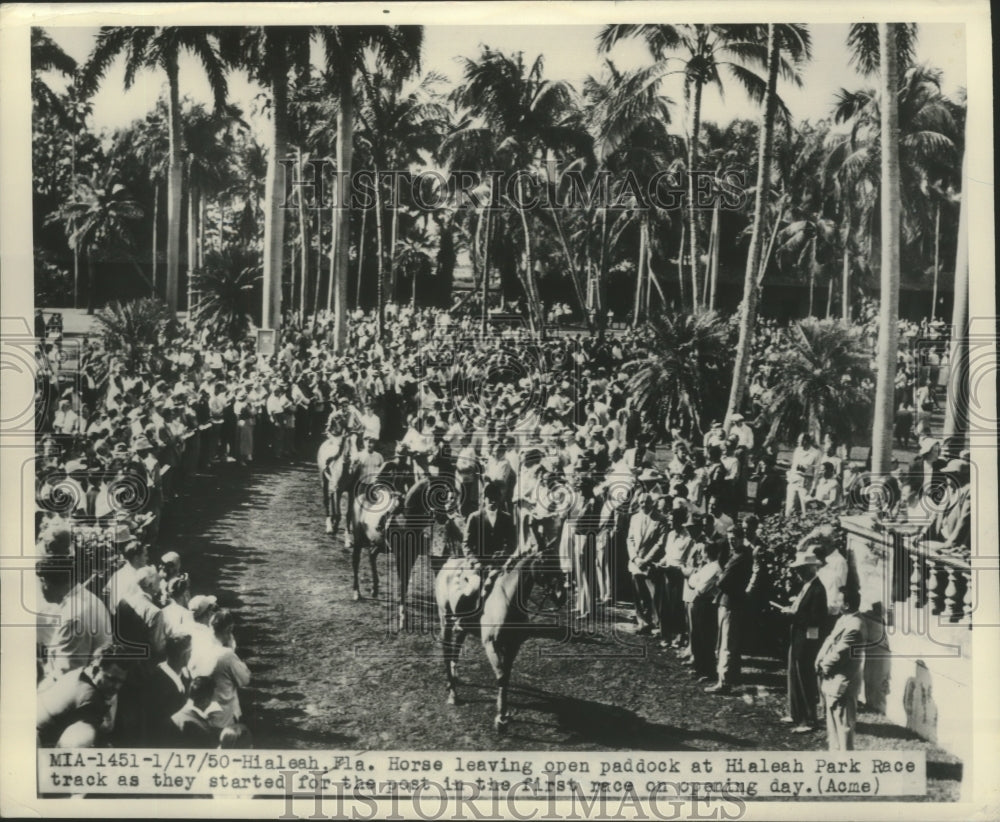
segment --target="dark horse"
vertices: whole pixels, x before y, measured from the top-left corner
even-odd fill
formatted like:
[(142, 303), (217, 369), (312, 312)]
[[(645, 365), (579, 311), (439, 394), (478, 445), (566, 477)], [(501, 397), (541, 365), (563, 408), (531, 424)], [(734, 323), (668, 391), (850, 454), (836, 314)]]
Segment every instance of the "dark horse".
[(533, 634), (538, 635), (540, 626), (531, 624), (528, 606), (529, 598), (536, 585), (543, 584), (550, 591), (561, 575), (557, 558), (533, 550), (514, 558), (499, 572), (484, 602), (480, 599), (482, 567), (473, 567), (465, 557), (447, 560), (436, 578), (435, 593), (442, 630), (444, 667), (447, 680), (447, 702), (452, 705), (457, 704), (457, 664), (461, 648), (467, 634), (472, 632), (478, 624), (484, 649), (495, 674), (497, 687), (496, 714), (493, 727), (499, 732), (505, 731), (509, 722), (507, 706), (507, 691), (512, 667), (523, 642)]
[(452, 541), (461, 538), (461, 526), (458, 521), (457, 496), (453, 483), (438, 477), (426, 476), (418, 481), (403, 495), (386, 483), (377, 481), (356, 496), (353, 521), (354, 533), (352, 560), (354, 599), (360, 599), (359, 570), (362, 551), (368, 552), (372, 581), (372, 597), (378, 597), (379, 579), (376, 562), (378, 554), (384, 550), (394, 558), (398, 585), (398, 610), (401, 629), (407, 624), (405, 604), (412, 570), (420, 556), (430, 552), (431, 538), (430, 529), (437, 522), (445, 527), (447, 540)]

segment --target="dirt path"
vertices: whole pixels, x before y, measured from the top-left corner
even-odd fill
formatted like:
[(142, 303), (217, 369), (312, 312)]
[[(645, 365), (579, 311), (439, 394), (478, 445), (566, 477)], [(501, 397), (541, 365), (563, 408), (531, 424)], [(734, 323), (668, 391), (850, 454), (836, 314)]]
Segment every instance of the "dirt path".
[[(573, 635), (562, 619), (549, 638), (528, 640), (515, 666), (510, 697), (515, 716), (505, 737), (493, 732), (493, 676), (478, 641), (468, 641), (460, 668), (462, 705), (448, 708), (429, 592), (429, 569), (422, 559), (414, 573), (413, 626), (404, 633), (393, 629), (389, 601), (350, 600), (350, 559), (340, 543), (323, 534), (321, 499), (314, 465), (306, 461), (290, 466), (256, 468), (250, 472), (223, 465), (211, 476), (197, 478), (187, 496), (177, 501), (163, 529), (160, 549), (179, 551), (199, 593), (216, 593), (221, 605), (237, 611), (239, 652), (252, 669), (253, 681), (241, 698), (258, 748), (526, 750), (530, 749), (783, 750), (825, 748), (825, 733), (795, 737), (776, 721), (783, 708), (784, 670), (777, 660), (750, 660), (743, 695), (722, 697), (705, 694), (672, 653), (627, 632), (628, 609), (614, 609), (595, 633)], [(935, 796), (956, 797), (962, 764), (878, 716), (865, 713), (860, 717), (858, 748), (921, 748), (928, 751), (928, 772)], [(381, 557), (381, 574), (386, 578), (385, 556)]]

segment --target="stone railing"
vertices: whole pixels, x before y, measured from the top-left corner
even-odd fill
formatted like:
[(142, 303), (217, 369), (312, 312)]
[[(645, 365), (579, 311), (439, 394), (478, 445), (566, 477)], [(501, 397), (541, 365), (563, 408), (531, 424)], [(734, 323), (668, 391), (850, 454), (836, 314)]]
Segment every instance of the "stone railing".
[(869, 708), (885, 714), (891, 719), (963, 758), (970, 754), (971, 644), (971, 619), (974, 590), (970, 563), (963, 557), (935, 550), (934, 544), (918, 541), (913, 527), (890, 522), (879, 522), (867, 515), (842, 517), (841, 524), (846, 532), (848, 561), (861, 591), (861, 613), (865, 626), (864, 701)]

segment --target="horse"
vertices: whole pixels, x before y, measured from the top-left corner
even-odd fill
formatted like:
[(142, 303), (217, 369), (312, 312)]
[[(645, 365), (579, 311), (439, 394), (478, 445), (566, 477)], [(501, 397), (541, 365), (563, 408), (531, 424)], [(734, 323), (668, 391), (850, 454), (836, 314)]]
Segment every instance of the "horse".
[(349, 434), (337, 435), (328, 432), (327, 437), (319, 447), (317, 454), (317, 464), (320, 474), (326, 519), (325, 530), (327, 534), (334, 534), (338, 530), (341, 517), (340, 498), (343, 493), (348, 493), (348, 521), (346, 525), (348, 540), (352, 535), (352, 504), (354, 493), (354, 485), (348, 468), (352, 451)]
[(496, 677), (497, 695), (494, 725), (496, 731), (503, 734), (511, 719), (507, 707), (507, 691), (513, 665), (522, 644), (539, 626), (532, 625), (525, 607), (533, 589), (538, 583), (551, 583), (559, 578), (559, 566), (555, 558), (538, 551), (530, 551), (511, 558), (499, 572), (485, 600), (481, 600), (482, 566), (471, 565), (466, 558), (452, 558), (445, 563), (435, 581), (435, 594), (442, 631), (443, 657), (447, 686), (447, 704), (458, 705), (457, 686), (457, 664), (461, 648), (466, 636), (478, 625), (484, 650)]
[(445, 525), (447, 541), (453, 542), (461, 537), (462, 529), (456, 508), (457, 493), (453, 483), (443, 478), (430, 475), (419, 479), (404, 495), (383, 480), (377, 480), (355, 498), (353, 526), (354, 535), (352, 559), (353, 581), (353, 599), (360, 600), (359, 569), (362, 552), (368, 551), (372, 580), (372, 597), (378, 597), (379, 579), (376, 562), (378, 553), (385, 551), (395, 559), (398, 596), (397, 605), (401, 629), (407, 625), (406, 600), (412, 570), (420, 556), (430, 551), (431, 542), (429, 529), (435, 522)]

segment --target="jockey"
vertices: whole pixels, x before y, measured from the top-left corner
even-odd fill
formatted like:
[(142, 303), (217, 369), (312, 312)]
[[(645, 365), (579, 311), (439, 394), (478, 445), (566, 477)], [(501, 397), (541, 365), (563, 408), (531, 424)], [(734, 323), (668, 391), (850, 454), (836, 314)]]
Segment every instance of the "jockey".
[(517, 546), (517, 534), (513, 516), (501, 509), (504, 493), (502, 486), (496, 483), (488, 483), (483, 493), (484, 500), (482, 508), (469, 515), (466, 525), (462, 547), (464, 555), (470, 560), (473, 566), (481, 565), (488, 569), (482, 596), (485, 598), (496, 576), (509, 565), (516, 552)]

